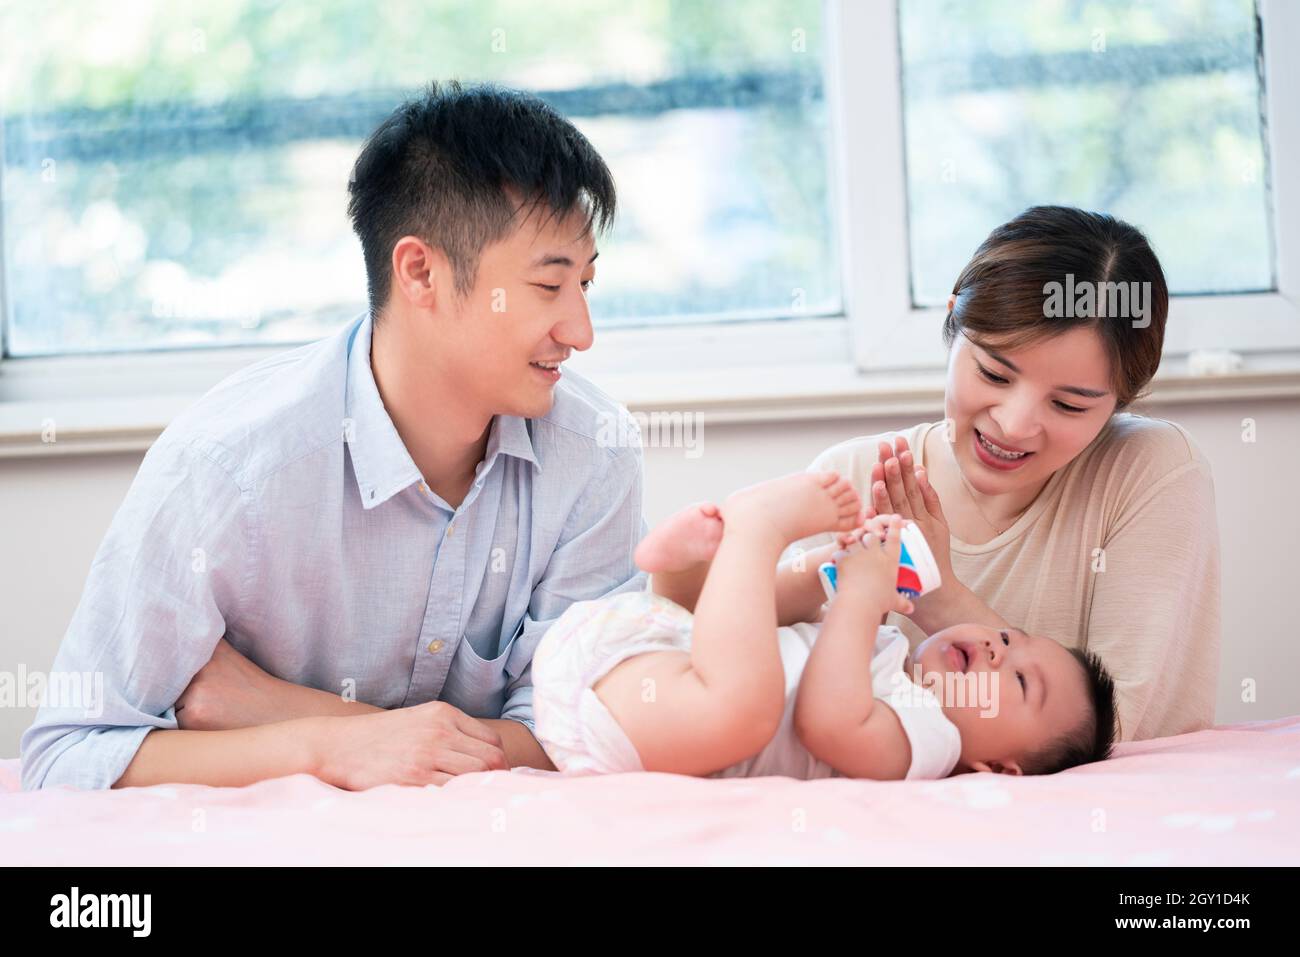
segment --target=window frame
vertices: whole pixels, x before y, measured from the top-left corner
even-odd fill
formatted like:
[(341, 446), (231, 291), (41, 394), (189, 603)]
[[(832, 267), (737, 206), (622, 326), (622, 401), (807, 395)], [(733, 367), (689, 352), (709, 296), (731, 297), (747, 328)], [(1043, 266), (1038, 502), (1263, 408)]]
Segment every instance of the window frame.
[[(900, 52), (896, 3), (859, 4), (834, 2), (843, 25), (835, 34), (844, 88), (877, 90), (867, 103), (842, 111), (838, 118), (845, 142), (845, 168), (861, 172), (847, 179), (849, 234), (845, 260), (863, 267), (849, 271), (848, 314), (852, 323), (855, 361), (860, 372), (931, 367), (944, 360), (940, 331), (945, 309), (913, 307), (911, 299)], [(1196, 351), (1228, 351), (1239, 354), (1293, 352), (1300, 349), (1300, 181), (1285, 179), (1281, 171), (1300, 169), (1300, 65), (1285, 49), (1285, 38), (1300, 39), (1300, 5), (1282, 0), (1257, 0), (1263, 41), (1266, 162), (1277, 289), (1267, 293), (1172, 296), (1163, 358), (1185, 365)], [(1231, 327), (1234, 340), (1225, 344), (1221, 329)], [(879, 308), (860, 308), (869, 301)]]
[[(599, 330), (598, 347), (571, 360), (572, 366), (634, 409), (689, 409), (721, 422), (832, 417), (941, 408), (944, 350), (939, 332), (944, 310), (912, 307), (897, 3), (824, 0), (825, 74), (831, 213), (836, 235), (843, 310), (842, 315)], [(1152, 388), (1153, 402), (1247, 395), (1300, 396), (1300, 177), (1282, 175), (1300, 167), (1300, 59), (1286, 55), (1286, 39), (1300, 39), (1300, 5), (1281, 0), (1257, 0), (1263, 35), (1267, 162), (1274, 233), (1276, 291), (1260, 294), (1173, 297), (1162, 371)], [(5, 358), (0, 350), (0, 456), (55, 450), (38, 446), (44, 411), (56, 408), (82, 444), (59, 441), (60, 450), (146, 447), (172, 413), (241, 367), (291, 348), (295, 343), (74, 356)], [(1241, 356), (1240, 364), (1223, 376), (1197, 376), (1194, 352), (1226, 350)], [(0, 303), (7, 307), (2, 251), (0, 245)], [(1226, 344), (1220, 331), (1231, 327), (1234, 341)]]

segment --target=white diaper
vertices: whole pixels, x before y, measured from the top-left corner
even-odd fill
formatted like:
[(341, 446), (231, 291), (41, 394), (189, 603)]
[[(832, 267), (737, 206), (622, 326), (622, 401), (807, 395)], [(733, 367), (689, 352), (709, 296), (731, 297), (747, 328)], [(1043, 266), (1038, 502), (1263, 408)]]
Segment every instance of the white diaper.
[(559, 771), (570, 773), (605, 774), (644, 770), (640, 759), (629, 738), (591, 688), (621, 661), (644, 652), (690, 649), (692, 615), (672, 601), (649, 592), (629, 592), (606, 598), (575, 603), (548, 629), (533, 655), (532, 666), (535, 736)]

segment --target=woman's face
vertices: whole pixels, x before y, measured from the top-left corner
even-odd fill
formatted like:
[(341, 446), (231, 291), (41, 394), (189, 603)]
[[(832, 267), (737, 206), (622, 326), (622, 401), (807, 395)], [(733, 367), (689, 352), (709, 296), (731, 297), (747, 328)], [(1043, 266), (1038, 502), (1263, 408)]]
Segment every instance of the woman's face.
[(1053, 473), (1076, 457), (1098, 435), (1117, 405), (1111, 383), (1110, 364), (1101, 339), (1095, 330), (1084, 325), (1007, 352), (992, 344), (981, 346), (960, 334), (951, 349), (945, 403), (956, 462), (970, 485), (981, 494), (994, 495), (1044, 483)]

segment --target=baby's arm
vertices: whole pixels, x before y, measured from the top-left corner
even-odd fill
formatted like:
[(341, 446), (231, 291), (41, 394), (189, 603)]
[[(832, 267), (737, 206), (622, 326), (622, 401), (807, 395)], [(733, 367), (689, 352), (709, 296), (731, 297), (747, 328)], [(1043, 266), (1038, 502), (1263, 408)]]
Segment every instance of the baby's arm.
[[(888, 780), (904, 778), (911, 763), (910, 743), (895, 712), (885, 703), (874, 700), (871, 668), (876, 630), (890, 610), (907, 614), (911, 603), (895, 591), (901, 522), (882, 517), (868, 524), (866, 543), (852, 545), (848, 556), (837, 562), (838, 589), (803, 673), (795, 702), (794, 727), (805, 748), (845, 776)], [(884, 547), (878, 545), (880, 530), (887, 529)]]

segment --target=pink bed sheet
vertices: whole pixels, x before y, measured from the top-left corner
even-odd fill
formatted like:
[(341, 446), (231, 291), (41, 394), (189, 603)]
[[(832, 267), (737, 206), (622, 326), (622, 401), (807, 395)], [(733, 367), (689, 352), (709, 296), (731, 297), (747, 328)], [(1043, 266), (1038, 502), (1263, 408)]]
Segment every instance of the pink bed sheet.
[(933, 782), (801, 781), (779, 778), (709, 780), (650, 773), (574, 778), (526, 769), (461, 776), (441, 788), (382, 787), (359, 793), (343, 792), (303, 774), (236, 789), (184, 785), (98, 792), (61, 789), (21, 793), (18, 760), (0, 761), (0, 861), (7, 865), (346, 864), (421, 865), (596, 864), (1129, 865), (1300, 865), (1300, 716), (1221, 727), (1179, 737), (1122, 745), (1113, 760), (1049, 777), (1017, 778), (978, 773)]

